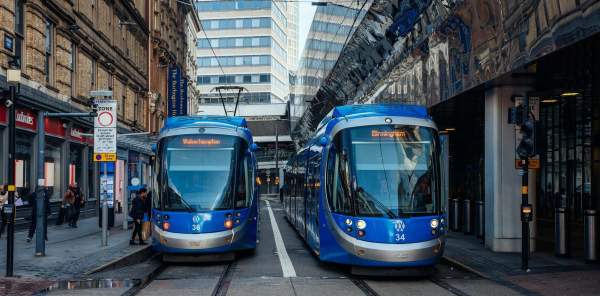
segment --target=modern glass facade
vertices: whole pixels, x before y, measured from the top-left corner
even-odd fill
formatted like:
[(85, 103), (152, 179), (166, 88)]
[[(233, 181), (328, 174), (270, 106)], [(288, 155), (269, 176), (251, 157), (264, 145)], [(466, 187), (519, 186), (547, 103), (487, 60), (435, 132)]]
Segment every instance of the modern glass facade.
[[(212, 97), (211, 91), (215, 86), (224, 85), (232, 85), (247, 86), (248, 92), (273, 93), (269, 96), (259, 95), (260, 99), (250, 99), (249, 102), (264, 102), (265, 98), (285, 101), (289, 95), (288, 69), (287, 12), (287, 3), (279, 3), (272, 1), (197, 1), (196, 6), (207, 36), (202, 35), (197, 41), (198, 52), (197, 63), (198, 68), (197, 77), (202, 98)], [(205, 104), (211, 104), (213, 99), (199, 101)], [(218, 56), (215, 56), (211, 48), (216, 50)], [(256, 69), (252, 67), (261, 67)]]

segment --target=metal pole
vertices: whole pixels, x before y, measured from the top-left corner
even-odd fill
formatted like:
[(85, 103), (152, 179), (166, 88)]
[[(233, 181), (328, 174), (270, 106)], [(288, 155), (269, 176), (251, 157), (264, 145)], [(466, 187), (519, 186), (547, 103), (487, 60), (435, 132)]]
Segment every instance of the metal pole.
[(9, 143), (8, 152), (9, 156), (8, 171), (8, 183), (9, 187), (8, 194), (8, 206), (11, 212), (7, 221), (7, 237), (6, 270), (6, 277), (13, 277), (14, 253), (14, 230), (15, 208), (15, 188), (16, 190), (15, 181), (15, 158), (16, 126), (15, 127), (16, 119), (16, 102), (17, 98), (16, 93), (16, 87), (12, 84), (10, 87), (10, 99), (13, 103), (9, 108)]
[[(274, 183), (278, 180), (280, 176), (279, 173), (279, 168), (278, 161), (279, 163), (278, 150), (278, 127), (277, 123), (280, 121), (276, 121), (275, 128), (275, 164), (276, 174)], [(276, 193), (280, 192), (279, 191), (279, 184), (275, 184), (276, 186)]]
[[(528, 270), (529, 241), (530, 234), (529, 233), (529, 222), (524, 220), (522, 222), (522, 270)], [(521, 191), (522, 207), (528, 206), (528, 158), (523, 158), (522, 161), (522, 189)]]
[(102, 200), (102, 235), (101, 244), (103, 247), (108, 245), (107, 227), (108, 223), (108, 179), (107, 174), (108, 176), (108, 171), (107, 162), (103, 162), (104, 178), (104, 183), (102, 183), (104, 187), (103, 189), (104, 191), (104, 197)]
[(45, 256), (45, 239), (46, 235), (45, 230), (45, 216), (46, 212), (45, 205), (45, 191), (44, 187), (45, 183), (45, 113), (41, 110), (38, 114), (38, 146), (37, 169), (37, 175), (36, 202), (37, 206), (36, 219), (36, 243), (35, 256)]
[[(130, 192), (128, 188), (128, 184), (126, 185), (124, 189), (124, 193), (122, 197), (123, 205), (122, 204), (123, 214), (123, 220), (122, 224), (123, 230), (127, 230), (128, 228), (128, 220), (129, 206), (128, 204)], [(124, 180), (129, 180), (128, 167), (128, 163), (125, 161), (123, 161), (124, 165)], [(117, 179), (115, 182), (115, 188), (118, 181)], [(117, 160), (117, 164), (118, 166), (118, 162)]]

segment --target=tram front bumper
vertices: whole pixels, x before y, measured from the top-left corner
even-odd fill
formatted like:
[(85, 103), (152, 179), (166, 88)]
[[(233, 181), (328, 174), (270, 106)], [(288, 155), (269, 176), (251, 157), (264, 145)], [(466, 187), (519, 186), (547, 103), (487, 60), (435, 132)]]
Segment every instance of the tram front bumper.
[(157, 243), (163, 248), (170, 250), (175, 250), (183, 252), (192, 252), (204, 250), (216, 249), (230, 246), (239, 240), (239, 238), (243, 236), (244, 225), (241, 225), (233, 229), (224, 231), (209, 233), (199, 233), (195, 234), (183, 233), (177, 233), (165, 231), (154, 225), (153, 236)]

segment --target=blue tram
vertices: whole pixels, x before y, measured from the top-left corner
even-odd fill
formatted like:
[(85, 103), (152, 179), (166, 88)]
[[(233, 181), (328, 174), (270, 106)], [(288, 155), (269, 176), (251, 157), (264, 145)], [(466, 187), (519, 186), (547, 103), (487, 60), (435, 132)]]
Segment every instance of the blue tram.
[(254, 154), (256, 146), (244, 118), (236, 117), (210, 116), (170, 117), (160, 133), (158, 142), (155, 148), (156, 156), (154, 171), (154, 187), (152, 205), (153, 238), (152, 243), (153, 250), (169, 254), (217, 254), (256, 248), (258, 220), (258, 191), (254, 181), (256, 170), (256, 162)]
[(288, 220), (320, 260), (345, 264), (353, 266), (353, 271), (370, 267), (410, 267), (414, 270), (429, 270), (441, 257), (444, 249), (446, 228), (441, 196), (443, 184), (440, 159), (440, 145), (436, 126), (423, 107), (407, 105), (347, 105), (334, 108), (320, 123), (313, 138), (288, 162), (284, 179), (286, 183), (283, 204)]

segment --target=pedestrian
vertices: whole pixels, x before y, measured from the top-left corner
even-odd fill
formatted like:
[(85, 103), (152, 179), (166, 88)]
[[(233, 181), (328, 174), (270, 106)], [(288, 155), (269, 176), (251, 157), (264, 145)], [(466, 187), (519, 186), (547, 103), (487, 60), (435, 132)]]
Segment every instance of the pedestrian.
[(135, 240), (135, 236), (138, 235), (139, 245), (146, 245), (142, 237), (142, 222), (144, 218), (144, 215), (147, 209), (146, 204), (147, 189), (143, 188), (139, 190), (139, 191), (135, 198), (132, 201), (132, 207), (130, 211), (129, 215), (134, 221), (134, 228), (130, 242), (130, 245), (136, 245)]
[(84, 196), (81, 191), (76, 182), (69, 187), (68, 191), (71, 191), (71, 194), (74, 195), (74, 199), (72, 211), (72, 214), (69, 221), (69, 225), (74, 228), (77, 228), (77, 223), (80, 215), (81, 209), (84, 205), (85, 201), (84, 200)]
[[(36, 195), (33, 191), (27, 195), (29, 199), (29, 203), (31, 206), (31, 213), (30, 218), (31, 222), (28, 234), (26, 241), (29, 243), (32, 239), (37, 227), (37, 200)], [(44, 188), (43, 194), (43, 198), (44, 206), (46, 210), (44, 214), (44, 239), (48, 242), (47, 233), (47, 218), (50, 211), (49, 198), (48, 192)]]
[(8, 219), (8, 215), (4, 213), (4, 207), (8, 202), (8, 192), (2, 187), (0, 190), (0, 237), (1, 237), (6, 227), (6, 226)]
[(72, 218), (74, 214), (75, 195), (71, 189), (72, 189), (72, 185), (70, 185), (63, 198), (62, 205), (64, 209), (64, 220), (67, 221), (69, 226), (74, 228), (72, 224)]

